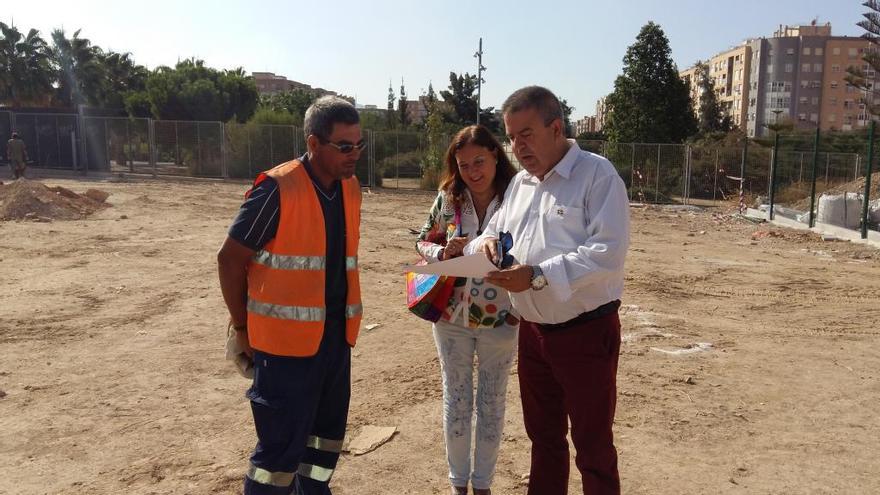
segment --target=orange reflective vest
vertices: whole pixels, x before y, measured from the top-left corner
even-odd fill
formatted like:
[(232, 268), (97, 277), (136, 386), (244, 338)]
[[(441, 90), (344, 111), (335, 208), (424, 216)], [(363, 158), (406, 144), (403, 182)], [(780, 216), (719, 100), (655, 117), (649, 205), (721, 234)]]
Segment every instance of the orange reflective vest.
[[(273, 355), (307, 357), (317, 354), (324, 332), (326, 309), (325, 296), (326, 238), (324, 217), (317, 193), (305, 167), (300, 161), (294, 160), (279, 165), (259, 176), (254, 183), (256, 187), (267, 175), (277, 181), (280, 195), (279, 225), (275, 237), (254, 255), (248, 268), (248, 331), (250, 344), (253, 348)], [(360, 186), (356, 177), (342, 180), (342, 191), (345, 220), (345, 260), (347, 280), (346, 319), (346, 339), (350, 346), (355, 346), (361, 320), (362, 310), (357, 262), (361, 200)]]

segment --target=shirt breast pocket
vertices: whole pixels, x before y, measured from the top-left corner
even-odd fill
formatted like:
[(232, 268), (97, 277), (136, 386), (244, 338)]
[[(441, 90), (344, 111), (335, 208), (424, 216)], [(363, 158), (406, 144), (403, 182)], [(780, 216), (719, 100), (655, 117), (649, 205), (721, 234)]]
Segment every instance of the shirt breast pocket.
[(547, 244), (568, 251), (574, 250), (577, 246), (581, 245), (586, 241), (587, 233), (587, 225), (586, 210), (582, 207), (554, 204), (545, 212), (546, 226), (545, 239)]

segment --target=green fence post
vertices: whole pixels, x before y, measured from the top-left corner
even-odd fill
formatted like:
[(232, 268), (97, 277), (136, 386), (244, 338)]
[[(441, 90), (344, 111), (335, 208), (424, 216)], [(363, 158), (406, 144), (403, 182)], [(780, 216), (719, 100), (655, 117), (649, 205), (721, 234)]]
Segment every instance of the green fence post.
[(773, 153), (773, 158), (771, 166), (771, 175), (769, 197), (769, 220), (774, 220), (774, 211), (775, 195), (777, 171), (779, 144), (779, 137), (778, 132), (775, 135)]
[(866, 239), (868, 235), (868, 217), (872, 168), (875, 133), (875, 127), (876, 123), (873, 119), (870, 125), (868, 149), (868, 157), (866, 166), (867, 168), (866, 172), (865, 189), (863, 204), (861, 231), (861, 238)]
[(811, 183), (811, 197), (809, 215), (809, 227), (811, 228), (815, 226), (815, 209), (817, 173), (820, 135), (820, 129), (817, 127), (814, 142), (814, 148)]

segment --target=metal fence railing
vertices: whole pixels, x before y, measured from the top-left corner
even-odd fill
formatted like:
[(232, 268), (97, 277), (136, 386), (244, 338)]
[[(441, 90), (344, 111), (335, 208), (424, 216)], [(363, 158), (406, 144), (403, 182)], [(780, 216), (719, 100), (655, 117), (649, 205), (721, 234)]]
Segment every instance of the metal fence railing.
[[(0, 110), (0, 155), (5, 160), (6, 142), (15, 129), (26, 144), (32, 167), (90, 172), (130, 173), (221, 178), (252, 178), (259, 172), (303, 154), (307, 148), (301, 128), (291, 126), (84, 116), (54, 113), (23, 113)], [(771, 195), (775, 207), (806, 212), (815, 203), (812, 193), (854, 191), (866, 185), (867, 153), (841, 152), (804, 134), (781, 135), (773, 147), (749, 141), (737, 146), (724, 145), (702, 146), (679, 144), (614, 143), (605, 141), (577, 141), (581, 148), (607, 157), (616, 167), (627, 188), (632, 202), (716, 205), (743, 200), (749, 204), (760, 197), (765, 204)], [(430, 140), (425, 132), (363, 130), (368, 147), (361, 155), (355, 172), (363, 185), (412, 189), (436, 187), (443, 170), (442, 162), (450, 136), (436, 136)], [(877, 179), (866, 200), (878, 201)], [(505, 153), (518, 165), (508, 143), (504, 143)]]

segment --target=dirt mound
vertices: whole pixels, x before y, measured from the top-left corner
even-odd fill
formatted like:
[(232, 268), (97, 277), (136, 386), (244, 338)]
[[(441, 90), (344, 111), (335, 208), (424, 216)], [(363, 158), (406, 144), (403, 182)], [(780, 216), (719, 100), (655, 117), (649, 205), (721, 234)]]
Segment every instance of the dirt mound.
[(88, 195), (81, 195), (62, 187), (48, 187), (41, 182), (22, 179), (0, 185), (0, 220), (18, 220), (22, 219), (42, 221), (57, 220), (74, 220), (84, 218), (111, 205), (104, 202), (108, 194), (98, 190), (89, 190)]
[[(822, 192), (821, 194), (837, 195), (841, 195), (846, 192), (864, 194), (865, 186), (865, 177), (861, 177), (856, 180), (830, 188)], [(872, 173), (871, 184), (870, 199), (877, 199), (880, 195), (880, 171)], [(810, 202), (810, 197), (808, 196), (794, 204), (793, 208), (801, 211), (805, 211), (809, 210)], [(820, 195), (817, 193), (817, 202)]]

